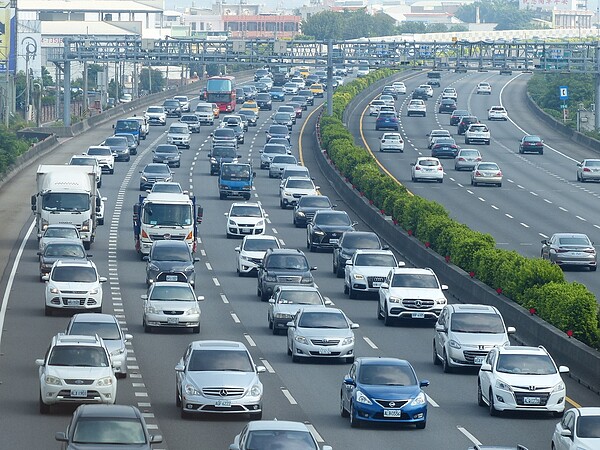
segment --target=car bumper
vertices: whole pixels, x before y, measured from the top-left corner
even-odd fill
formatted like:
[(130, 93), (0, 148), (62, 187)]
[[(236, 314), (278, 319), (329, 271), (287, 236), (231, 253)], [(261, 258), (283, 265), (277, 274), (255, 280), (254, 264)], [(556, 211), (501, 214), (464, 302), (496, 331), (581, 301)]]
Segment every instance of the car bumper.
[(497, 184), (502, 182), (502, 178), (500, 177), (474, 177), (473, 180), (475, 183), (488, 184)]
[(449, 359), (449, 365), (453, 366), (468, 367), (480, 367), (484, 360), (487, 355), (488, 351), (475, 349), (471, 350), (463, 349), (456, 349), (452, 347), (447, 347), (447, 355)]
[(146, 325), (153, 327), (176, 328), (187, 328), (198, 327), (200, 324), (200, 314), (195, 314), (172, 316), (157, 314), (145, 314), (145, 321)]
[(96, 297), (89, 295), (84, 296), (70, 295), (66, 296), (53, 294), (50, 298), (46, 297), (45, 304), (47, 308), (52, 308), (58, 310), (94, 310), (102, 307), (102, 300), (100, 296)]
[(436, 309), (423, 310), (405, 309), (404, 307), (392, 305), (388, 310), (388, 316), (393, 318), (404, 319), (429, 320), (437, 320), (441, 312), (442, 308)]
[(508, 119), (506, 115), (489, 115), (488, 118), (488, 120), (506, 120)]
[(407, 113), (408, 116), (419, 115), (423, 116), (424, 118), (426, 115), (426, 111), (420, 110), (408, 110)]
[(466, 161), (464, 162), (455, 162), (455, 169), (461, 170), (462, 169), (471, 169), (471, 170), (476, 166), (477, 162), (473, 161), (473, 162)]
[(320, 346), (309, 344), (303, 344), (295, 341), (294, 355), (303, 358), (314, 358), (333, 359), (350, 357), (354, 356), (354, 343), (346, 345)]
[(420, 171), (420, 173), (416, 173), (414, 176), (415, 179), (422, 180), (436, 180), (443, 179), (443, 172), (435, 170), (437, 171), (429, 173), (428, 172), (424, 172)]
[(559, 265), (564, 266), (588, 266), (595, 267), (597, 263), (595, 256), (583, 256), (579, 257), (575, 256), (564, 256), (558, 257), (554, 256), (553, 262)]
[(166, 125), (166, 119), (154, 118), (150, 118), (148, 119), (149, 125)]
[[(90, 386), (92, 389), (86, 389), (85, 386), (71, 385), (52, 386), (46, 385), (41, 385), (41, 398), (43, 403), (47, 405), (63, 404), (67, 403), (74, 404), (79, 404), (83, 403), (90, 404), (114, 404), (116, 397), (116, 382), (113, 385), (105, 387)], [(85, 396), (72, 395), (76, 391), (87, 391)]]
[[(201, 396), (190, 396), (182, 395), (182, 410), (188, 413), (200, 413), (223, 414), (239, 414), (258, 413), (262, 411), (262, 396), (247, 396), (240, 398), (232, 399), (218, 398), (214, 399)], [(230, 400), (229, 406), (216, 406), (219, 404), (225, 400)]]
[[(521, 392), (519, 391), (511, 392), (499, 389), (493, 389), (492, 394), (494, 397), (494, 406), (497, 410), (502, 411), (514, 410), (548, 412), (562, 412), (565, 408), (565, 403), (566, 391), (562, 391), (550, 394), (546, 392), (537, 391), (534, 393), (526, 391)], [(526, 399), (540, 398), (541, 404), (525, 404)], [(543, 404), (545, 400), (545, 405)]]
[(125, 153), (116, 153), (114, 157), (115, 159), (115, 161), (127, 161), (130, 157), (130, 153), (129, 151)]
[(597, 173), (592, 172), (592, 173), (585, 172), (581, 172), (581, 179), (586, 180), (600, 180), (600, 172), (595, 172)]
[(276, 318), (274, 317), (272, 321), (273, 321), (273, 329), (276, 330), (287, 330), (287, 323), (293, 320), (293, 317), (285, 318)]
[(262, 227), (243, 227), (227, 225), (227, 234), (231, 236), (237, 236), (242, 237), (248, 235), (257, 235), (264, 234), (265, 230), (264, 226)]
[(375, 422), (415, 423), (427, 421), (427, 405), (410, 406), (410, 402), (400, 409), (384, 408), (376, 403), (369, 405), (363, 403), (353, 402), (353, 406), (356, 412), (356, 417), (360, 420)]
[(403, 145), (399, 145), (397, 146), (382, 146), (380, 147), (380, 151), (384, 152), (388, 151), (399, 152), (403, 152), (404, 148), (404, 146)]

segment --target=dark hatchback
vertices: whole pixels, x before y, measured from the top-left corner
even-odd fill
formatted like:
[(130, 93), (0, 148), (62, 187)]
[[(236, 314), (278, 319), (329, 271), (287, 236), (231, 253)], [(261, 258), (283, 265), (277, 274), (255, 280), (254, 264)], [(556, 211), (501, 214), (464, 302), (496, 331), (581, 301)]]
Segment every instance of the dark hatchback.
[(272, 110), (272, 98), (270, 94), (265, 92), (262, 92), (258, 93), (255, 100), (260, 110)]
[(440, 103), (438, 110), (438, 113), (442, 114), (445, 113), (452, 114), (455, 109), (456, 111), (456, 101), (452, 99), (447, 98), (441, 100)]
[(170, 144), (159, 144), (153, 152), (153, 156), (152, 163), (162, 163), (166, 164), (171, 167), (180, 167), (180, 158), (181, 152), (176, 145)]
[(317, 210), (332, 210), (336, 205), (332, 204), (330, 200), (327, 196), (315, 195), (316, 196), (308, 195), (306, 196), (302, 196), (294, 207), (293, 216), (293, 222), (296, 227), (305, 227), (309, 221), (313, 218)]
[(195, 272), (194, 263), (200, 260), (198, 258), (194, 258), (189, 246), (185, 241), (165, 239), (166, 240), (158, 240), (153, 242), (149, 255), (143, 257), (147, 261), (146, 270), (146, 283), (149, 285), (158, 281), (187, 282), (194, 286), (195, 282)]
[(451, 113), (449, 124), (453, 126), (457, 126), (460, 122), (461, 118), (464, 116), (469, 116), (470, 112), (467, 110), (462, 110), (456, 109)]
[(342, 278), (344, 275), (346, 262), (351, 259), (357, 249), (372, 249), (381, 250), (389, 248), (383, 245), (375, 232), (350, 231), (343, 234), (338, 243), (334, 246), (333, 257), (333, 273), (335, 273), (338, 278)]
[(429, 100), (429, 95), (428, 95), (426, 90), (422, 88), (417, 88), (413, 91), (412, 95), (412, 99), (421, 99), (425, 101)]
[(458, 124), (457, 133), (460, 135), (464, 134), (471, 124), (478, 123), (480, 122), (476, 116), (463, 116)]
[(446, 138), (442, 137), (436, 139), (435, 143), (431, 146), (431, 156), (441, 158), (454, 158), (458, 155), (459, 147), (455, 142), (453, 138)]
[(334, 245), (338, 243), (340, 238), (344, 232), (353, 231), (357, 222), (352, 222), (346, 211), (324, 210), (317, 210), (312, 220), (307, 223), (307, 248), (312, 252), (318, 249), (332, 249)]

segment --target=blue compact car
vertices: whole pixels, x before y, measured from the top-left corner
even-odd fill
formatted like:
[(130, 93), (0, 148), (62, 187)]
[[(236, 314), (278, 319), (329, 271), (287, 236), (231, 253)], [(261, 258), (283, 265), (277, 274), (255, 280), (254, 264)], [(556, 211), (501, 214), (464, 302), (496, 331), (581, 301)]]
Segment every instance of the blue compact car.
[(272, 101), (278, 101), (283, 102), (285, 99), (285, 94), (282, 89), (275, 90), (271, 89), (271, 91), (269, 93), (271, 97)]
[(361, 357), (356, 359), (342, 383), (340, 398), (340, 412), (343, 417), (349, 417), (351, 427), (355, 428), (360, 426), (362, 422), (377, 422), (414, 423), (418, 429), (426, 428), (427, 412), (427, 397), (421, 388), (430, 385), (428, 380), (419, 381), (413, 368), (408, 361), (394, 358)]

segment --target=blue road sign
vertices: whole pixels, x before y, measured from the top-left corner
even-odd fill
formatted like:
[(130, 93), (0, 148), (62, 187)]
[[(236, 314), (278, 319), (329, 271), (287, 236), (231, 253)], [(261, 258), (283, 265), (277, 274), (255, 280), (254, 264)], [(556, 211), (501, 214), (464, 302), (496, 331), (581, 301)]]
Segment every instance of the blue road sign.
[(559, 96), (560, 100), (567, 100), (568, 98), (568, 87), (566, 86), (560, 86), (559, 89)]

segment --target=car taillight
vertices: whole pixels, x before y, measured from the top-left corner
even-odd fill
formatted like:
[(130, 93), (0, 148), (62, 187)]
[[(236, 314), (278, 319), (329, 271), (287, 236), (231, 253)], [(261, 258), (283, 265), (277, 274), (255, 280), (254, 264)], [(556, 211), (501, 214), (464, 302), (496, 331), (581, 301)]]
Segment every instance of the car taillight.
[(475, 173), (475, 177), (476, 175), (477, 177), (481, 176), (481, 173), (478, 171), (476, 171)]
[(466, 161), (465, 158), (461, 157), (460, 158), (459, 156), (458, 161)]
[(441, 166), (438, 166), (438, 171), (443, 171), (443, 166), (439, 165)]
[(477, 157), (475, 160), (477, 161), (481, 161), (483, 159), (481, 157)]
[(496, 174), (497, 177), (501, 177), (502, 176), (502, 172), (500, 171), (499, 170)]
[(415, 170), (421, 170), (420, 166), (415, 166)]
[(586, 167), (586, 168), (583, 169), (584, 172), (591, 172), (591, 170), (590, 169)]
[(571, 251), (567, 249), (557, 248), (556, 251), (558, 253), (563, 253)]

